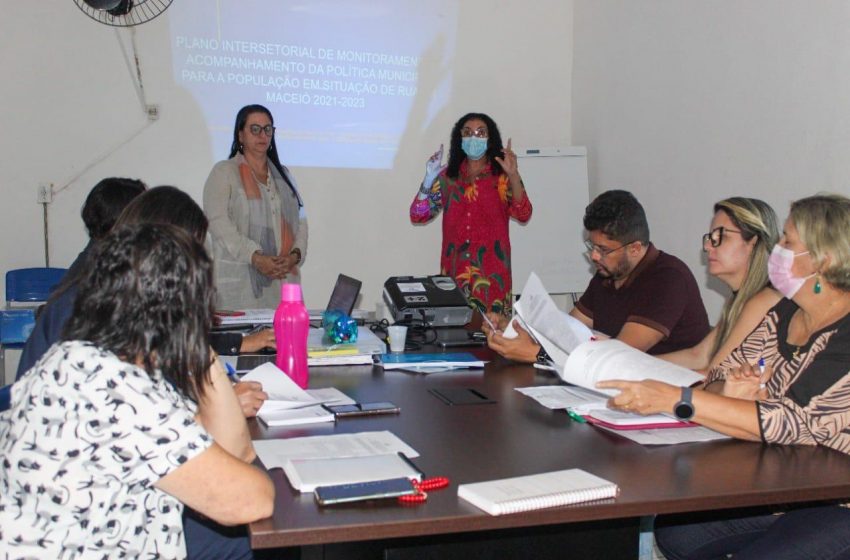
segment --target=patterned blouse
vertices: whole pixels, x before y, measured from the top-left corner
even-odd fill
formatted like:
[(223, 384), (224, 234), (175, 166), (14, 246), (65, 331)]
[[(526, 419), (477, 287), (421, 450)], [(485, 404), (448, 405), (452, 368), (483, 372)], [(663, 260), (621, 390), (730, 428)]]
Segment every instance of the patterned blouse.
[(178, 500), (152, 486), (157, 481), (213, 444), (210, 436), (194, 419), (196, 408), (162, 378), (151, 378), (145, 371), (87, 343), (76, 341), (54, 345), (37, 364), (12, 387), (12, 406), (0, 416), (0, 558), (51, 558), (65, 560), (80, 558), (186, 558), (181, 515), (183, 507)]
[(489, 164), (479, 175), (469, 177), (467, 160), (463, 160), (457, 179), (448, 178), (444, 170), (433, 184), (428, 198), (420, 200), (417, 196), (409, 209), (412, 223), (427, 223), (443, 210), (441, 262), (441, 274), (453, 277), (464, 291), (473, 307), (482, 312), (491, 311), (509, 314), (512, 306), (511, 248), (509, 238), (509, 219), (513, 218), (524, 224), (531, 218), (532, 206), (527, 195), (514, 201), (507, 174), (493, 175)]
[(724, 379), (728, 369), (739, 366), (745, 362), (753, 364), (763, 357), (766, 364), (774, 367), (774, 373), (766, 386), (769, 398), (756, 402), (762, 439), (767, 443), (788, 444), (823, 445), (850, 455), (850, 314), (814, 333), (806, 344), (798, 347), (787, 342), (789, 324), (798, 307), (792, 300), (782, 299), (766, 316), (762, 322), (729, 357), (709, 372), (706, 383)]

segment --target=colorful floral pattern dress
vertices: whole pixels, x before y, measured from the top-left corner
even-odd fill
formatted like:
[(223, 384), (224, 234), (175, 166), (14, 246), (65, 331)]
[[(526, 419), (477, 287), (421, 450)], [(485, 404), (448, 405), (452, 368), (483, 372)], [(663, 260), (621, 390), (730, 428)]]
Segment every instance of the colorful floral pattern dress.
[(492, 311), (500, 313), (510, 313), (512, 306), (511, 249), (509, 238), (509, 219), (513, 218), (524, 224), (531, 218), (532, 206), (527, 194), (514, 201), (507, 174), (492, 175), (490, 164), (480, 174), (469, 177), (467, 161), (463, 161), (457, 178), (449, 178), (444, 170), (434, 182), (426, 199), (415, 198), (410, 208), (410, 218), (413, 223), (427, 223), (443, 210), (441, 264), (441, 274), (452, 276), (466, 294), (472, 306), (481, 312)]

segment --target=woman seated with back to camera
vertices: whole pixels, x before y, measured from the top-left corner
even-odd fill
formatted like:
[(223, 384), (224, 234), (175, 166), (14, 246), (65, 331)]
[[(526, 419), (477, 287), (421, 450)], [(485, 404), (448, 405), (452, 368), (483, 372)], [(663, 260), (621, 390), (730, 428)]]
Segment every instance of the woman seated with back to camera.
[[(709, 372), (703, 389), (682, 388), (655, 381), (603, 381), (597, 386), (621, 391), (608, 402), (613, 408), (643, 414), (671, 412), (736, 438), (782, 445), (822, 445), (850, 455), (850, 334), (850, 199), (839, 195), (817, 195), (793, 202), (781, 239), (771, 253), (768, 269), (771, 283), (784, 296), (740, 346)], [(736, 558), (847, 558), (850, 551), (850, 509), (839, 506), (793, 508), (782, 515), (736, 517), (727, 513), (659, 517), (655, 525), (658, 544), (667, 558), (722, 558), (731, 553)]]
[[(199, 243), (203, 244), (207, 236), (208, 220), (201, 208), (188, 194), (173, 186), (158, 186), (147, 191), (132, 201), (119, 216), (116, 226), (152, 224), (175, 226), (187, 233)], [(188, 557), (193, 560), (213, 560), (218, 558), (232, 560), (253, 558), (246, 531), (242, 528), (229, 528), (212, 523), (190, 508), (185, 508), (183, 527)], [(255, 416), (267, 397), (260, 383), (248, 381), (234, 384), (233, 389), (238, 399), (243, 415), (247, 418)], [(233, 347), (237, 347), (241, 339), (243, 349), (250, 336), (244, 338), (238, 333), (210, 333), (210, 343), (214, 351), (225, 354)], [(216, 437), (216, 427), (213, 423), (218, 417), (214, 410), (210, 410), (201, 419), (202, 424)], [(238, 340), (228, 342), (233, 336)], [(265, 328), (266, 333), (274, 332)]]
[(702, 237), (703, 249), (707, 256), (708, 272), (726, 284), (733, 291), (724, 306), (718, 323), (700, 343), (690, 348), (662, 355), (658, 357), (688, 368), (703, 372), (707, 371), (729, 355), (761, 321), (767, 313), (781, 298), (780, 294), (770, 286), (767, 264), (771, 252), (779, 237), (776, 214), (768, 204), (758, 199), (739, 197), (733, 197), (719, 201), (714, 206), (714, 213), (709, 232)]
[(227, 375), (209, 346), (214, 294), (211, 262), (202, 245), (180, 229), (165, 225), (119, 226), (96, 247), (78, 290), (74, 311), (62, 337), (13, 387), (11, 409), (0, 415), (0, 525), (0, 556), (71, 558), (92, 556), (178, 558), (186, 557), (181, 518), (184, 504), (223, 524), (244, 524), (271, 515), (274, 491), (268, 475), (248, 462), (255, 456), (248, 429)]

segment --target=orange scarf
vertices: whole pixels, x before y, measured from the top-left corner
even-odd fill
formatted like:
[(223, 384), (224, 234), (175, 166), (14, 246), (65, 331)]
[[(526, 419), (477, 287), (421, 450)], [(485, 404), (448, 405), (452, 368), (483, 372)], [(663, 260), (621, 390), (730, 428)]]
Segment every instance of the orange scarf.
[[(244, 158), (239, 164), (239, 171), (240, 177), (246, 196), (249, 200), (256, 200), (262, 198), (257, 180)], [(281, 211), (281, 231), (280, 256), (288, 256), (293, 248), (294, 240), (294, 234), (290, 226)], [(268, 173), (271, 175), (271, 168)]]

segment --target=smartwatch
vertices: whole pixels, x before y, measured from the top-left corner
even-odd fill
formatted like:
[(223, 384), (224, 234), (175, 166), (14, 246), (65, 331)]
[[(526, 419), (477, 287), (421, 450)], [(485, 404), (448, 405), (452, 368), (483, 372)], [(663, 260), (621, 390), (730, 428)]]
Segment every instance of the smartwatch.
[(683, 421), (689, 421), (694, 415), (694, 406), (692, 402), (692, 393), (693, 389), (690, 387), (682, 387), (681, 396), (680, 400), (674, 405), (673, 412), (676, 418)]

